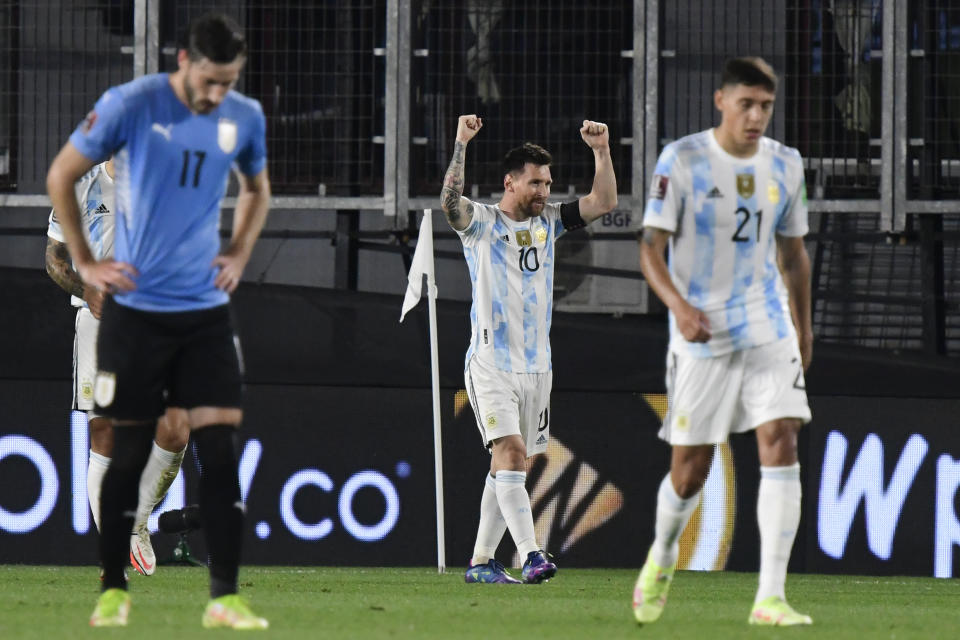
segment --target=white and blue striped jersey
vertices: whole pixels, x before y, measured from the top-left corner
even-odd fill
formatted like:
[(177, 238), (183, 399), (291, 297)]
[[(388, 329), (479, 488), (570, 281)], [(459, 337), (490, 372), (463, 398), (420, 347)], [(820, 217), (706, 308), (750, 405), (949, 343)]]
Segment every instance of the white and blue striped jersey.
[(688, 343), (678, 331), (674, 314), (670, 314), (670, 349), (699, 357), (710, 357), (762, 345), (796, 334), (789, 309), (787, 292), (777, 265), (776, 235), (795, 237), (808, 233), (808, 216), (802, 160), (797, 150), (762, 136), (757, 154), (750, 158), (737, 158), (722, 150), (712, 129), (682, 138), (668, 145), (659, 156), (642, 225), (672, 232), (669, 247), (669, 266), (673, 284), (688, 302), (708, 315), (713, 337), (706, 343)]
[[(91, 249), (94, 258), (98, 260), (112, 256), (114, 247), (115, 182), (106, 172), (105, 162), (95, 166), (78, 180), (75, 186), (75, 190), (81, 213), (81, 224), (84, 235)], [(51, 210), (49, 217), (47, 235), (62, 244), (65, 240), (55, 210)], [(75, 307), (87, 306), (83, 300), (71, 295), (71, 304)]]
[(471, 340), (466, 356), (467, 364), (473, 355), (504, 371), (518, 373), (543, 373), (551, 370), (551, 351), (549, 336), (552, 316), (555, 251), (554, 243), (565, 231), (558, 204), (546, 204), (541, 215), (522, 222), (512, 221), (497, 206), (473, 203), (473, 217), (470, 225), (458, 233), (461, 239), (472, 285)]

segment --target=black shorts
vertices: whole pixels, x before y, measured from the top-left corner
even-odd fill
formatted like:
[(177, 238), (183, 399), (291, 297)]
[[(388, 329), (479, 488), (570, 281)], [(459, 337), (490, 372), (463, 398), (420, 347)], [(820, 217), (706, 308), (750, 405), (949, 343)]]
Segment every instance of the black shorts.
[(223, 305), (205, 310), (177, 312), (147, 312), (120, 305), (109, 296), (104, 306), (97, 344), (98, 371), (94, 387), (96, 413), (120, 420), (152, 420), (162, 415), (166, 407), (191, 408), (200, 407), (237, 408), (241, 406), (241, 370), (238, 341), (235, 337), (229, 306)]

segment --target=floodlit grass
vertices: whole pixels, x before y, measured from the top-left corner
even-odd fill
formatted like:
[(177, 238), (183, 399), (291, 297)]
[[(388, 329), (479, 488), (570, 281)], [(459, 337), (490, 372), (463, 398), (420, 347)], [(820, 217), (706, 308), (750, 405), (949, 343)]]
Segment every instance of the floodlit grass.
[[(728, 638), (818, 638), (866, 640), (876, 638), (951, 638), (960, 636), (960, 617), (957, 613), (960, 591), (957, 581), (913, 578), (790, 575), (787, 596), (796, 609), (815, 618), (812, 628), (777, 629), (749, 627), (746, 622), (756, 582), (756, 574), (679, 572), (666, 609), (659, 622), (639, 628), (633, 621), (630, 605), (635, 570), (563, 570), (554, 581), (540, 586), (466, 585), (458, 568), (443, 576), (430, 569), (243, 567), (240, 588), (258, 614), (269, 618), (272, 627), (265, 635), (272, 638), (382, 638), (386, 639), (535, 638), (604, 640), (610, 638), (690, 638), (712, 640)], [(0, 639), (51, 639), (92, 637), (159, 638), (210, 638), (235, 632), (203, 630), (199, 622), (206, 599), (207, 575), (203, 569), (161, 567), (153, 577), (131, 576), (132, 612), (128, 629), (91, 629), (87, 623), (99, 590), (96, 568), (0, 565)]]

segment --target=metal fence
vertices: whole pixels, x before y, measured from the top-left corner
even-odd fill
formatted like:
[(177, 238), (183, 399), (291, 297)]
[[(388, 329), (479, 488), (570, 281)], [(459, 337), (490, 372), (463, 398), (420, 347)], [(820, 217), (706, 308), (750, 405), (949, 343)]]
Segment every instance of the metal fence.
[[(232, 15), (246, 28), (252, 52), (239, 89), (261, 101), (268, 119), (269, 163), (278, 208), (310, 210), (382, 210), (402, 229), (410, 210), (434, 206), (451, 149), (457, 114), (471, 112), (484, 116), (485, 129), (467, 153), (467, 194), (490, 202), (503, 187), (496, 166), (506, 149), (527, 139), (543, 144), (555, 155), (555, 197), (581, 195), (590, 189), (593, 159), (576, 132), (584, 117), (610, 123), (623, 214), (600, 229), (602, 244), (570, 245), (560, 264), (636, 271), (628, 215), (638, 220), (656, 157), (666, 142), (716, 123), (711, 97), (724, 59), (733, 55), (763, 55), (782, 76), (770, 135), (799, 149), (805, 160), (813, 221), (810, 250), (815, 259), (815, 327), (820, 337), (877, 346), (960, 352), (960, 282), (954, 213), (960, 210), (960, 6), (951, 0), (773, 0), (761, 3), (744, 0), (616, 0), (592, 5), (571, 0), (529, 4), (499, 0), (328, 0), (310, 3), (276, 0), (136, 0), (124, 1), (0, 0), (0, 192), (0, 206), (45, 206), (44, 174), (55, 151), (105, 88), (141, 74), (174, 69), (178, 28), (199, 12), (218, 8)], [(586, 293), (582, 275), (568, 277), (568, 295), (598, 309), (596, 288)], [(608, 274), (602, 288), (611, 297), (634, 283)], [(645, 309), (643, 292), (631, 291), (621, 302), (626, 308)]]

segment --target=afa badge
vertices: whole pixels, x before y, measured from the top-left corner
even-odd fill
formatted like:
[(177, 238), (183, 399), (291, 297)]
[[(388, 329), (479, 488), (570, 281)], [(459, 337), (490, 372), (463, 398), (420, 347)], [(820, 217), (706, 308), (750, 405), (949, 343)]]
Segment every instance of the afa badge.
[(485, 422), (488, 429), (495, 429), (498, 422), (497, 418), (495, 414), (488, 414), (486, 417)]
[(225, 153), (229, 154), (234, 151), (237, 143), (237, 123), (226, 118), (220, 118), (218, 122), (218, 133), (217, 140), (219, 148)]
[(546, 229), (541, 226), (537, 228), (534, 234), (537, 242), (542, 243), (546, 241), (547, 237), (547, 233)]
[(689, 431), (690, 427), (690, 421), (689, 416), (685, 413), (678, 413), (675, 420), (675, 428), (679, 431)]
[(80, 392), (81, 396), (85, 401), (89, 401), (93, 399), (94, 392), (93, 385), (89, 380), (85, 380), (81, 382), (80, 388)]
[(768, 199), (771, 204), (777, 204), (780, 199), (780, 188), (778, 183), (773, 180), (769, 180), (767, 188), (767, 193)]
[(755, 182), (753, 174), (736, 174), (737, 192), (744, 198), (751, 198), (755, 192)]

